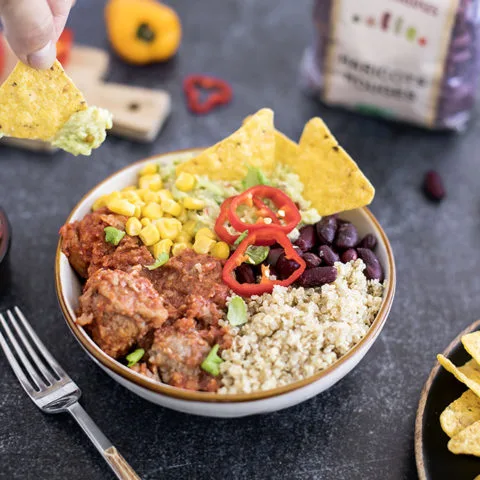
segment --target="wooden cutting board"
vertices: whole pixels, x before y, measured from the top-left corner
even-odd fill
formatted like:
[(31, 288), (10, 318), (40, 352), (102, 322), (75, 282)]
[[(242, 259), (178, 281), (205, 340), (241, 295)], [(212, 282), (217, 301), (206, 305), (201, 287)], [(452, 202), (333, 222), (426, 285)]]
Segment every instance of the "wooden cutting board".
[[(108, 132), (114, 135), (136, 141), (149, 142), (156, 138), (171, 110), (171, 101), (170, 96), (165, 90), (144, 88), (105, 82), (103, 81), (108, 70), (109, 62), (109, 56), (107, 52), (97, 48), (82, 46), (74, 46), (66, 70), (75, 83), (84, 94), (89, 105), (93, 105), (107, 109), (113, 114), (113, 128)], [(56, 150), (49, 144), (44, 142), (4, 137), (0, 142), (4, 144), (36, 151), (51, 152)], [(0, 77), (2, 81), (6, 78), (16, 63), (16, 58), (5, 43), (6, 59), (5, 68)]]

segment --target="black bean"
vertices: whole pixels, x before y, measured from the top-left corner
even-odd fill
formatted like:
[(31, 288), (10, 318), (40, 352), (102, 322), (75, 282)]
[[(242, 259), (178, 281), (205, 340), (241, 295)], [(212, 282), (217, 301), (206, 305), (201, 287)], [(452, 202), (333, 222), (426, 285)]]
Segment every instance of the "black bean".
[(298, 284), (306, 288), (316, 287), (321, 286), (325, 284), (331, 283), (335, 281), (337, 277), (337, 271), (335, 267), (328, 267), (318, 267), (305, 270), (298, 280)]
[(271, 266), (275, 266), (280, 256), (284, 251), (284, 249), (282, 248), (270, 248), (269, 253), (265, 262)]
[(287, 259), (283, 252), (278, 259), (275, 268), (279, 279), (285, 279), (289, 277), (293, 272), (299, 268), (299, 264), (293, 260)]
[(318, 256), (313, 253), (309, 252), (308, 252), (304, 254), (303, 258), (306, 264), (306, 269), (317, 267), (321, 265), (322, 261)]
[(358, 256), (357, 251), (354, 249), (353, 248), (346, 250), (341, 256), (341, 261), (344, 263), (348, 263), (348, 262), (357, 260)]
[(337, 218), (335, 215), (323, 217), (315, 226), (318, 238), (320, 244), (331, 244), (334, 240), (338, 225), (337, 224)]
[(305, 252), (313, 248), (317, 242), (317, 236), (313, 225), (308, 225), (300, 228), (300, 235), (295, 244), (297, 246), (303, 251)]
[(356, 246), (358, 242), (358, 233), (356, 227), (351, 223), (347, 222), (342, 224), (338, 226), (337, 234), (335, 240), (335, 246), (341, 249), (345, 249), (352, 248)]
[(333, 266), (335, 262), (339, 262), (340, 258), (338, 254), (332, 250), (332, 248), (327, 245), (323, 245), (319, 247), (318, 255), (323, 261), (327, 266)]
[(434, 201), (440, 202), (444, 198), (446, 194), (442, 179), (438, 173), (438, 172), (432, 170), (427, 172), (425, 176), (423, 185), (423, 189), (428, 198)]
[(237, 281), (242, 284), (245, 283), (255, 283), (255, 274), (253, 269), (252, 266), (251, 266), (247, 264), (243, 263), (238, 267), (236, 268), (235, 273)]
[(358, 248), (357, 251), (360, 258), (365, 262), (366, 268), (364, 272), (367, 278), (367, 279), (383, 281), (384, 277), (383, 269), (377, 257), (371, 250), (363, 248)]
[(372, 250), (372, 251), (376, 249), (377, 243), (377, 239), (375, 235), (371, 234), (367, 234), (360, 242), (357, 246), (361, 248), (366, 248)]

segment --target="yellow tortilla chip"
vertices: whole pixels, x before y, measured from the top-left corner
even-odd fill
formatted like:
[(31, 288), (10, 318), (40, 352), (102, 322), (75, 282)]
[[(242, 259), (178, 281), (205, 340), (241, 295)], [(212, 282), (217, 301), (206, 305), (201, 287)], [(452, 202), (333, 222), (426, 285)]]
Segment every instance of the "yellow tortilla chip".
[(445, 357), (442, 354), (437, 355), (437, 359), (442, 366), (449, 372), (453, 374), (459, 381), (463, 383), (469, 388), (478, 396), (480, 397), (480, 369), (479, 369), (473, 365), (472, 361), (468, 362), (462, 367), (458, 368), (449, 360)]
[(289, 138), (285, 135), (277, 130), (275, 130), (275, 163), (291, 164), (296, 158), (297, 160), (300, 153), (300, 148), (298, 144), (294, 142)]
[(87, 109), (87, 104), (83, 96), (64, 71), (60, 63), (57, 61), (49, 70), (36, 70), (19, 62), (15, 68), (0, 88), (0, 133), (10, 137), (32, 139), (47, 141), (52, 140), (60, 129), (74, 113)]
[(470, 425), (480, 420), (480, 398), (475, 393), (470, 390), (466, 390), (459, 398), (453, 402), (444, 410), (440, 416), (440, 423), (443, 430), (449, 437), (452, 437)]
[(453, 437), (452, 437), (448, 443), (448, 449), (455, 454), (466, 454), (480, 456), (480, 422), (475, 422), (458, 433)]
[(343, 211), (355, 209), (369, 204), (373, 199), (375, 191), (373, 187), (350, 156), (339, 146), (336, 140), (321, 119), (317, 117), (312, 119), (306, 124), (299, 143), (300, 151), (298, 158), (285, 159), (284, 163), (290, 166), (293, 171), (298, 174), (304, 186), (303, 196), (312, 203), (312, 207), (316, 208), (320, 215), (324, 216)]
[(461, 340), (464, 347), (467, 352), (472, 356), (474, 360), (478, 363), (480, 362), (480, 331), (478, 331), (462, 336)]
[(176, 170), (177, 177), (181, 172), (203, 175), (208, 175), (211, 179), (220, 180), (240, 180), (246, 177), (248, 166), (258, 167), (267, 174), (273, 171), (275, 163), (275, 141), (273, 121), (273, 110), (264, 108), (260, 110), (246, 121), (241, 128), (225, 139), (206, 150), (196, 157), (178, 166)]

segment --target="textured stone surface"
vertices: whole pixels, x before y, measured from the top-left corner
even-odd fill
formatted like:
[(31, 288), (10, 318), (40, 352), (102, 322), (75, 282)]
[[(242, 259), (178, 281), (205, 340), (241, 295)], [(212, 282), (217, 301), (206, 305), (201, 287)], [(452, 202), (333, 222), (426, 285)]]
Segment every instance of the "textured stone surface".
[[(110, 80), (166, 89), (173, 95), (173, 113), (161, 136), (152, 145), (142, 145), (111, 137), (91, 158), (75, 158), (61, 152), (51, 157), (0, 147), (0, 202), (9, 214), (14, 231), (10, 285), (0, 296), (0, 310), (20, 304), (41, 336), (82, 389), (84, 407), (144, 479), (314, 479), (331, 480), (374, 479), (395, 480), (416, 478), (413, 451), (414, 417), (421, 388), (438, 352), (461, 330), (479, 316), (478, 240), (480, 233), (478, 172), (479, 122), (475, 120), (463, 136), (433, 134), (403, 126), (387, 124), (324, 107), (304, 97), (298, 87), (298, 66), (300, 57), (311, 36), (310, 1), (182, 0), (175, 1), (186, 31), (180, 55), (169, 64), (140, 68), (129, 67), (112, 58)], [(168, 150), (212, 144), (235, 129), (244, 116), (265, 105), (275, 108), (277, 127), (297, 139), (304, 122), (313, 115), (322, 115), (336, 135), (357, 160), (378, 190), (372, 208), (392, 241), (398, 265), (397, 297), (386, 328), (364, 360), (352, 373), (327, 392), (299, 406), (272, 415), (234, 420), (203, 419), (176, 413), (149, 404), (116, 384), (88, 359), (69, 332), (58, 307), (54, 289), (53, 266), (58, 230), (70, 211), (86, 191), (109, 174), (135, 160)], [(102, 479), (112, 477), (102, 460), (74, 422), (65, 416), (53, 417), (41, 414), (25, 395), (0, 354), (0, 479)], [(181, 88), (182, 77), (192, 71), (216, 74), (233, 82), (235, 102), (205, 117), (193, 117), (185, 109)], [(106, 48), (101, 0), (81, 0), (70, 21), (79, 42)], [(441, 206), (428, 203), (418, 189), (424, 172), (433, 167), (443, 174), (449, 195)]]

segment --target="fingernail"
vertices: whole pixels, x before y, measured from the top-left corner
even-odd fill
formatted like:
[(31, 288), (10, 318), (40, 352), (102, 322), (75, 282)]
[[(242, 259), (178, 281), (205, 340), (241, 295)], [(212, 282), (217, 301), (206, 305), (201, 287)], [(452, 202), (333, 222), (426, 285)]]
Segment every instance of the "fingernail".
[(30, 66), (37, 69), (44, 69), (48, 68), (52, 66), (55, 60), (56, 56), (56, 48), (50, 40), (44, 47), (33, 53), (27, 56), (27, 61)]

